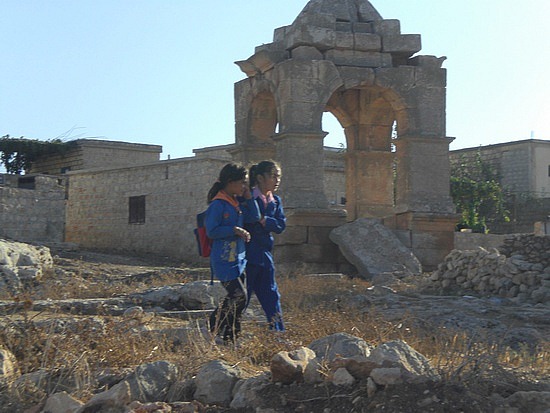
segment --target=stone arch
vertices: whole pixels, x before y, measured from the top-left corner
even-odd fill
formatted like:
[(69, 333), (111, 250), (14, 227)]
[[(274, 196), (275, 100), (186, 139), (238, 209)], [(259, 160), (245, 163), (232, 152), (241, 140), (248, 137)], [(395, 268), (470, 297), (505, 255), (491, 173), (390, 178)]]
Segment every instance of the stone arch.
[(241, 162), (248, 163), (261, 159), (266, 159), (274, 157), (275, 151), (275, 144), (273, 140), (279, 120), (277, 98), (274, 85), (266, 79), (251, 78), (236, 84), (235, 109), (235, 123), (237, 148), (232, 151), (235, 158)]
[(347, 218), (350, 222), (361, 217), (384, 217), (394, 214), (396, 188), (396, 159), (392, 133), (395, 121), (399, 125), (406, 125), (407, 112), (403, 110), (402, 98), (394, 91), (373, 85), (359, 85), (351, 89), (336, 91), (327, 104), (326, 111), (330, 112), (338, 119), (345, 131), (346, 142), (345, 167), (346, 178)]
[[(399, 20), (385, 20), (367, 0), (310, 0), (292, 24), (275, 29), (272, 43), (258, 46), (252, 56), (236, 63), (248, 78), (237, 83), (235, 89), (237, 145), (233, 155), (244, 162), (272, 156), (282, 164), (284, 176), (281, 191), (290, 217), (289, 227), (294, 227), (293, 236), (306, 244), (300, 251), (314, 261), (326, 259), (308, 248), (312, 240), (319, 241), (319, 236), (311, 236), (318, 225), (329, 227), (345, 222), (345, 217), (329, 209), (323, 183), (324, 161), (322, 118), (324, 112), (329, 111), (338, 119), (345, 131), (347, 149), (345, 157), (346, 171), (347, 220), (363, 217), (377, 217), (396, 230), (411, 231), (409, 241), (416, 234), (430, 233), (427, 237), (419, 236), (410, 246), (426, 256), (418, 256), (423, 264), (432, 264), (444, 257), (452, 243), (454, 209), (449, 192), (449, 174), (448, 147), (451, 140), (445, 136), (445, 111), (446, 71), (441, 66), (445, 58), (415, 55), (421, 48), (420, 35), (401, 33)], [(269, 133), (279, 122), (279, 129), (270, 140)], [(398, 137), (391, 135), (395, 123)]]

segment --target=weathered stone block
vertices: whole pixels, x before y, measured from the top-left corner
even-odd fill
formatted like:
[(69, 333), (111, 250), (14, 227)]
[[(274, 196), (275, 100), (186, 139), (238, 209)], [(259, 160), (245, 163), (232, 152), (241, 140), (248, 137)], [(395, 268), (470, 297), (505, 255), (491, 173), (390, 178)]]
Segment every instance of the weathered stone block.
[(336, 66), (346, 66), (369, 67), (377, 68), (382, 67), (392, 67), (392, 60), (391, 55), (383, 53), (361, 51), (349, 50), (340, 50), (332, 49), (325, 52), (325, 59), (332, 61)]
[(386, 35), (382, 37), (382, 51), (388, 53), (402, 53), (411, 55), (421, 50), (421, 36), (417, 34), (408, 34), (404, 35)]
[(335, 28), (336, 31), (339, 32), (352, 32), (352, 23), (350, 22), (344, 22), (336, 21)]
[(354, 34), (350, 32), (341, 32), (337, 31), (335, 34), (335, 48), (338, 49), (353, 49), (354, 47)]
[(373, 33), (373, 27), (372, 23), (368, 22), (357, 22), (353, 23), (353, 31), (356, 33)]
[(291, 56), (293, 59), (306, 60), (323, 60), (323, 55), (317, 48), (310, 46), (299, 46), (291, 51)]
[(344, 89), (350, 89), (359, 86), (369, 86), (373, 85), (375, 77), (375, 73), (374, 69), (370, 68), (351, 67), (343, 66), (339, 66), (338, 69), (344, 82)]
[(380, 52), (382, 48), (382, 41), (380, 36), (376, 34), (366, 33), (354, 33), (354, 49), (360, 51), (365, 51)]
[(372, 22), (372, 26), (375, 33), (382, 35), (400, 35), (400, 21), (395, 19), (386, 19), (384, 20), (380, 20)]
[(274, 29), (274, 32), (273, 41), (278, 43), (280, 42), (284, 42), (286, 35), (286, 34), (290, 29), (293, 26), (289, 25), (286, 25), (288, 26), (284, 26)]

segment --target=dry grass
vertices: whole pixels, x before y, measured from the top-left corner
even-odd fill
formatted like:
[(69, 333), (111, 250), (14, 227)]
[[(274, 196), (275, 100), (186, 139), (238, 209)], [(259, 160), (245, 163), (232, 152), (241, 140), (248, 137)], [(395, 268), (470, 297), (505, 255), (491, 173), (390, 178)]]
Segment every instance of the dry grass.
[[(365, 313), (354, 311), (344, 305), (349, 297), (360, 294), (370, 285), (365, 281), (336, 276), (322, 277), (300, 275), (279, 280), (288, 331), (283, 334), (275, 334), (266, 330), (264, 325), (246, 321), (244, 327), (245, 332), (237, 348), (217, 346), (200, 335), (200, 323), (197, 322), (185, 346), (169, 335), (147, 334), (134, 323), (114, 317), (70, 317), (71, 322), (35, 322), (44, 316), (29, 311), (34, 297), (32, 291), (20, 299), (28, 308), (17, 317), (2, 316), (0, 320), (4, 327), (0, 333), (0, 347), (6, 348), (15, 354), (22, 373), (47, 372), (41, 376), (42, 383), (21, 383), (0, 397), (0, 403), (13, 411), (14, 405), (29, 406), (43, 399), (49, 393), (65, 390), (82, 400), (89, 398), (98, 385), (96, 379), (98, 372), (109, 372), (113, 375), (141, 364), (157, 360), (169, 360), (181, 366), (185, 376), (192, 376), (207, 360), (222, 359), (233, 365), (237, 365), (250, 375), (267, 370), (272, 356), (282, 350), (292, 350), (302, 345), (306, 346), (314, 340), (338, 332), (345, 332), (362, 338), (373, 345), (397, 339), (404, 340), (431, 360), (445, 380), (479, 388), (487, 392), (508, 386), (511, 390), (520, 379), (538, 380), (550, 374), (550, 350), (547, 345), (534, 349), (516, 351), (457, 332), (442, 330), (435, 334), (424, 330), (411, 320), (403, 319), (396, 323), (387, 320), (374, 308)], [(151, 282), (136, 286), (123, 283), (106, 284), (98, 282), (100, 275), (81, 276), (55, 297), (90, 297), (111, 296), (182, 281), (181, 274), (167, 273)], [(178, 322), (158, 319), (155, 323), (165, 323), (173, 327), (181, 327)], [(38, 294), (53, 294), (55, 288)], [(61, 320), (67, 317), (59, 314)]]

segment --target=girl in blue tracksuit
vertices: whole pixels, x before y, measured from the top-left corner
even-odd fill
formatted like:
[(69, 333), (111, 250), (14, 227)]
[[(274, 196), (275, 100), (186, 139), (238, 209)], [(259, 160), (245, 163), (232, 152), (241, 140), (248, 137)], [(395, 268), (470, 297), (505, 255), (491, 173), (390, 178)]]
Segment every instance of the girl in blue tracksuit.
[(244, 223), (258, 221), (260, 217), (259, 211), (256, 201), (252, 198), (247, 181), (247, 172), (244, 167), (236, 164), (227, 164), (222, 169), (216, 182), (208, 193), (208, 207), (205, 220), (206, 233), (213, 241), (210, 257), (211, 267), (214, 276), (219, 279), (228, 293), (218, 308), (212, 312), (210, 319), (210, 330), (227, 342), (235, 340), (240, 332), (240, 321), (241, 315), (247, 304), (246, 284), (244, 271), (246, 266), (245, 252), (245, 243), (250, 242), (250, 233), (244, 229)]
[(252, 195), (259, 207), (261, 219), (256, 222), (245, 224), (245, 229), (250, 233), (251, 239), (246, 246), (247, 267), (246, 265), (247, 279), (248, 301), (254, 291), (266, 315), (270, 330), (284, 331), (284, 327), (280, 299), (280, 295), (275, 278), (275, 270), (272, 252), (274, 241), (272, 233), (280, 234), (286, 228), (286, 219), (280, 197), (274, 194), (279, 185), (281, 174), (279, 166), (272, 161), (263, 161), (250, 168), (249, 176)]

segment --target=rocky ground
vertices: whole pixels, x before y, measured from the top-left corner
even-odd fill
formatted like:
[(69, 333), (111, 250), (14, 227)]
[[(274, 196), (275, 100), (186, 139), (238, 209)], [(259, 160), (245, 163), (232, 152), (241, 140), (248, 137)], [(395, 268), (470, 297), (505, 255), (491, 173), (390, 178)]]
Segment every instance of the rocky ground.
[[(443, 330), (467, 332), (471, 336), (485, 337), (497, 346), (505, 345), (518, 350), (533, 349), (547, 346), (550, 339), (550, 313), (548, 304), (517, 304), (507, 299), (491, 297), (481, 298), (468, 295), (452, 296), (439, 295), (426, 289), (420, 278), (401, 279), (387, 274), (376, 278), (373, 287), (360, 295), (353, 292), (339, 297), (341, 307), (347, 310), (351, 309), (366, 316), (382, 317), (397, 328), (421, 327), (426, 333), (426, 340), (430, 340), (430, 332), (439, 333)], [(519, 391), (550, 392), (550, 378), (530, 377), (528, 372), (513, 375), (502, 371), (503, 382), (494, 383), (494, 398), (484, 398), (458, 384), (419, 385), (409, 384), (390, 386), (370, 397), (366, 397), (365, 382), (358, 382), (346, 387), (335, 387), (331, 385), (316, 385), (294, 384), (286, 386), (271, 384), (262, 390), (262, 406), (257, 412), (431, 412), (493, 412), (503, 399)], [(207, 271), (201, 268), (180, 270), (180, 264), (157, 257), (139, 258), (73, 250), (54, 250), (54, 272), (35, 285), (37, 296), (46, 300), (53, 290), (63, 299), (63, 290), (78, 288), (84, 295), (87, 289), (97, 290), (98, 285), (105, 284), (105, 291), (120, 287), (120, 296), (127, 295), (132, 288), (139, 289), (166, 275), (207, 279)], [(42, 319), (61, 316), (58, 312), (54, 315), (45, 307), (35, 314)], [(186, 323), (180, 319), (158, 319), (159, 323)], [(223, 408), (204, 407), (204, 411), (224, 411)], [(528, 411), (532, 413), (548, 411), (536, 407)], [(313, 275), (317, 277), (333, 277), (336, 275)], [(511, 413), (525, 410), (500, 410)], [(254, 309), (248, 314), (253, 317)]]

